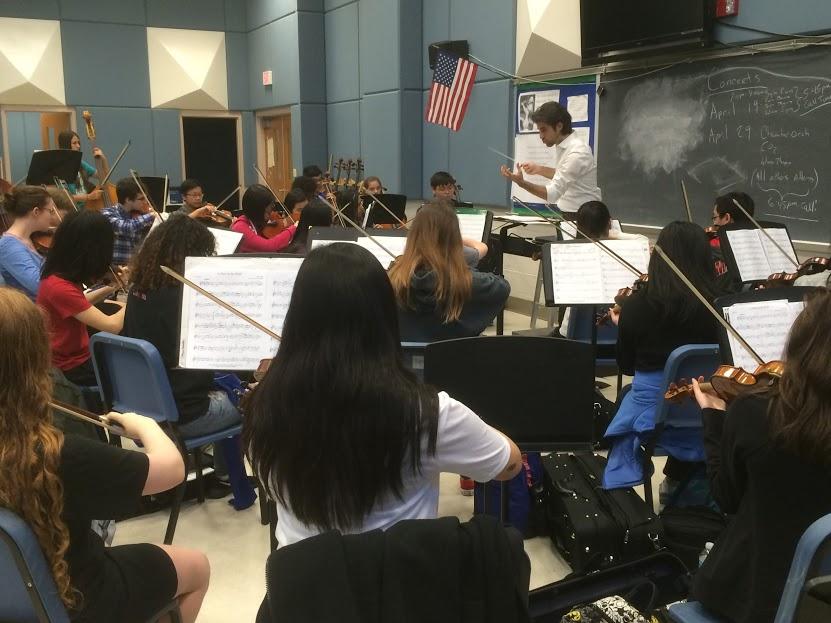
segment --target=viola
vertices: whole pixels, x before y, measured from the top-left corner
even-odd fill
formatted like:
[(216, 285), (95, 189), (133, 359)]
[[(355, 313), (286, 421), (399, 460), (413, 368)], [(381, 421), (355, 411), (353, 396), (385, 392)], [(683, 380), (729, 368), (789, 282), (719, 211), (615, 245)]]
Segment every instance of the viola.
[[(709, 382), (699, 384), (706, 391), (710, 388), (720, 397), (728, 403), (743, 395), (765, 395), (775, 388), (784, 373), (784, 361), (771, 361), (760, 365), (751, 373), (740, 367), (725, 365), (719, 366), (713, 374)], [(686, 398), (695, 396), (693, 385), (682, 379), (680, 384), (672, 384), (663, 397), (670, 402), (679, 402)]]
[(287, 229), (285, 222), (285, 217), (279, 217), (266, 223), (261, 230), (261, 235), (266, 238), (270, 239)]
[(30, 239), (36, 250), (41, 255), (46, 256), (51, 248), (54, 239), (55, 229), (51, 228), (50, 230), (31, 233)]
[(633, 294), (641, 290), (648, 282), (648, 275), (642, 275), (635, 280), (631, 287), (626, 287), (619, 290), (614, 298), (615, 304), (612, 309), (608, 310), (602, 314), (598, 315), (596, 322), (598, 326), (604, 325), (610, 321), (612, 312), (619, 313), (624, 302)]
[(766, 289), (793, 285), (798, 278), (802, 276), (816, 274), (828, 270), (831, 263), (831, 258), (823, 257), (812, 257), (801, 263), (794, 272), (790, 273), (786, 272), (780, 272), (769, 275), (763, 284), (758, 287)]

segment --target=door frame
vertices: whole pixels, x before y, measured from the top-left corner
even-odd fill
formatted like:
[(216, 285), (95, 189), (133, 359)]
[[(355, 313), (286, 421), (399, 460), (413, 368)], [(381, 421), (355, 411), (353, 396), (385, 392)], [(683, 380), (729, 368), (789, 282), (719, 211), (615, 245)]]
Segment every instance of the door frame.
[(73, 131), (78, 132), (77, 128), (76, 117), (77, 110), (73, 107), (67, 106), (12, 105), (3, 104), (0, 107), (0, 132), (2, 132), (2, 146), (3, 150), (2, 169), (0, 169), (0, 175), (12, 183), (17, 180), (10, 180), (11, 172), (11, 164), (10, 151), (8, 139), (8, 131), (7, 112), (65, 113), (69, 113), (70, 117), (70, 127)]
[(239, 194), (240, 199), (246, 188), (243, 166), (244, 158), (242, 128), (242, 115), (240, 112), (222, 111), (181, 110), (179, 116), (180, 146), (181, 169), (182, 179), (186, 179), (185, 160), (183, 118), (187, 117), (206, 118), (231, 118), (236, 120), (236, 131), (238, 159), (237, 157), (238, 177), (239, 183), (241, 187)]
[[(278, 116), (289, 116), (291, 120), (292, 111), (290, 106), (279, 107), (260, 110), (255, 112), (255, 129), (256, 155), (257, 165), (261, 170), (265, 171), (265, 165), (266, 159), (264, 147), (263, 147), (265, 140), (263, 129), (263, 119)], [(296, 169), (292, 164), (292, 177), (296, 177), (297, 173)], [(257, 183), (262, 183), (257, 174)], [(292, 143), (295, 139), (292, 135)], [(292, 159), (295, 154), (292, 153)]]

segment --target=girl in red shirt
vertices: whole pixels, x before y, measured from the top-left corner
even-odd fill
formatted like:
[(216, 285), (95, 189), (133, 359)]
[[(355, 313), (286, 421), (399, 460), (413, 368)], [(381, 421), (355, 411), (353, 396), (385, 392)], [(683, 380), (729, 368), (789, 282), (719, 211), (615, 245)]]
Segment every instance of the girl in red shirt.
[(271, 238), (267, 238), (262, 235), (263, 228), (268, 221), (275, 207), (275, 199), (268, 188), (259, 184), (255, 184), (247, 189), (242, 198), (242, 207), (243, 215), (232, 225), (231, 229), (244, 235), (239, 248), (239, 253), (275, 253), (284, 250), (291, 242), (297, 225), (293, 224)]
[(92, 365), (87, 327), (118, 334), (122, 328), (124, 316), (123, 304), (117, 303), (120, 307), (114, 315), (108, 315), (93, 306), (112, 294), (116, 289), (109, 285), (85, 293), (85, 285), (97, 283), (107, 274), (112, 260), (114, 233), (106, 217), (97, 212), (83, 211), (68, 215), (57, 229), (51, 249), (43, 267), (42, 278), (36, 301), (46, 312), (49, 329), (53, 365), (61, 370), (66, 378), (77, 385), (97, 385)]

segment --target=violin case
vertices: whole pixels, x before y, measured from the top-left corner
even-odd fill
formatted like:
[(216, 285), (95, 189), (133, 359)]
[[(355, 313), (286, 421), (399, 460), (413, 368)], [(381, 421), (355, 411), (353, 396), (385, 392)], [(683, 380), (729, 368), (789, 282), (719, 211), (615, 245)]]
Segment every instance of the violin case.
[(547, 493), (546, 500), (546, 513), (552, 540), (559, 551), (577, 574), (583, 574), (641, 558), (661, 549), (664, 536), (661, 521), (632, 488), (606, 490), (602, 489), (602, 478), (607, 459), (599, 455), (586, 453), (582, 454), (552, 454), (542, 458)]

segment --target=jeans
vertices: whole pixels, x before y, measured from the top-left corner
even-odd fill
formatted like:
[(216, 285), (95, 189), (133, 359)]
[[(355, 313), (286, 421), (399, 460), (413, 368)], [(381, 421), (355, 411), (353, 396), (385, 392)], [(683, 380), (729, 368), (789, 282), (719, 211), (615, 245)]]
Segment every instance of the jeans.
[[(231, 402), (226, 393), (222, 391), (210, 391), (209, 396), (209, 405), (205, 414), (187, 423), (178, 426), (180, 433), (185, 437), (197, 437), (225, 429), (240, 423), (242, 419), (239, 411)], [(215, 450), (214, 455), (214, 464), (217, 475), (225, 476), (228, 472), (227, 465), (223, 453)]]

